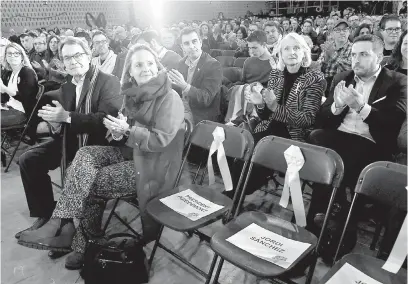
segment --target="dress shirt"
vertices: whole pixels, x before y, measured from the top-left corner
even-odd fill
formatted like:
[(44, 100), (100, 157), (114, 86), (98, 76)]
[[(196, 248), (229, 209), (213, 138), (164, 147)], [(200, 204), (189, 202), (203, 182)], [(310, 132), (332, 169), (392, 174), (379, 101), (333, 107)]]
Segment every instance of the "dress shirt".
[(187, 86), (182, 92), (183, 95), (186, 95), (189, 91), (190, 90), (193, 77), (198, 63), (200, 58), (201, 58), (201, 53), (200, 55), (196, 60), (192, 61), (188, 57), (185, 62), (188, 67), (187, 81), (186, 79), (186, 81), (188, 85)]
[[(381, 71), (381, 66), (378, 66), (378, 70), (371, 77), (364, 81), (356, 75), (354, 78), (356, 82), (355, 88), (357, 92), (363, 95), (364, 102), (365, 104), (359, 114), (354, 110), (350, 108), (343, 121), (337, 130), (361, 136), (375, 142), (370, 133), (368, 124), (363, 121), (367, 118), (371, 111), (371, 107), (368, 103), (368, 100), (373, 87), (378, 76)], [(342, 112), (344, 108), (336, 108), (334, 101), (331, 108), (333, 114), (338, 115)]]

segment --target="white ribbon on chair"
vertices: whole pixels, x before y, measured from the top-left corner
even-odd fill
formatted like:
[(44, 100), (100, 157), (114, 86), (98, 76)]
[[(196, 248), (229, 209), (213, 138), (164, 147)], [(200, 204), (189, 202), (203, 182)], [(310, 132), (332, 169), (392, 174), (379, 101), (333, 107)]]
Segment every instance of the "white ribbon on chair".
[[(408, 230), (407, 223), (407, 216), (406, 216), (403, 224), (389, 256), (382, 268), (392, 273), (397, 273), (400, 269), (404, 261), (407, 256), (407, 228)], [(408, 187), (405, 188), (408, 190)]]
[(289, 197), (291, 197), (294, 213), (297, 226), (306, 227), (306, 217), (301, 188), (299, 173), (303, 166), (305, 161), (301, 151), (299, 147), (292, 145), (284, 152), (285, 159), (288, 165), (285, 177), (285, 181), (283, 190), (281, 198), (279, 204), (283, 207), (287, 208), (289, 201)]
[(225, 134), (224, 129), (220, 127), (216, 127), (212, 134), (213, 134), (214, 139), (211, 145), (207, 163), (208, 168), (209, 182), (210, 186), (215, 183), (214, 171), (211, 157), (217, 150), (217, 159), (221, 174), (224, 184), (226, 192), (233, 189), (232, 180), (227, 161), (225, 151), (223, 145), (225, 138)]

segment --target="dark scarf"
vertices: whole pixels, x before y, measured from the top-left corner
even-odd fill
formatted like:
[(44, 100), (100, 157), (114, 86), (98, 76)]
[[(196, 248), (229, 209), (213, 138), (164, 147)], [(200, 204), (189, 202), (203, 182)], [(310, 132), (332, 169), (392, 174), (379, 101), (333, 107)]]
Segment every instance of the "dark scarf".
[(282, 105), (285, 105), (287, 97), (288, 97), (291, 90), (292, 89), (295, 82), (300, 76), (306, 73), (306, 68), (302, 67), (299, 68), (298, 72), (294, 73), (289, 73), (289, 72), (285, 66), (284, 73), (284, 79), (283, 90), (283, 94), (279, 103)]
[(125, 111), (124, 115), (130, 119), (134, 119), (143, 103), (147, 101), (153, 101), (167, 94), (171, 88), (171, 83), (166, 72), (160, 71), (158, 75), (147, 82), (139, 86), (138, 87), (132, 78), (132, 82), (127, 83), (123, 85), (122, 90), (122, 95), (124, 96), (123, 103), (121, 110), (122, 112)]

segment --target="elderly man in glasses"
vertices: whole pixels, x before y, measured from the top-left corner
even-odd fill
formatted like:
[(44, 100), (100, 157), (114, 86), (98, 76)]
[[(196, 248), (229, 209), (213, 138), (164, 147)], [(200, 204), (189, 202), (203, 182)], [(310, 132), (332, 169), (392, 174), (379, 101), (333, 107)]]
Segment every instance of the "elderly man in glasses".
[[(85, 42), (78, 38), (68, 36), (61, 43), (59, 47), (59, 53), (69, 75), (66, 83), (62, 85), (60, 89), (52, 92), (52, 103), (48, 104), (38, 111), (38, 116), (45, 120), (38, 125), (37, 129), (48, 128), (53, 137), (51, 140), (30, 149), (20, 156), (19, 161), (21, 176), (31, 217), (37, 218), (32, 226), (16, 234), (19, 244), (30, 246), (31, 242), (40, 241), (44, 244), (49, 244), (57, 238), (63, 238), (76, 232), (72, 221), (59, 224), (58, 228), (49, 228), (38, 233), (30, 234), (30, 232), (38, 229), (45, 225), (52, 215), (55, 205), (52, 186), (48, 172), (60, 166), (61, 160), (62, 142), (64, 137), (66, 144), (66, 157), (68, 162), (72, 160), (80, 147), (87, 145), (107, 145), (106, 130), (103, 124), (103, 118), (107, 115), (116, 116), (122, 102), (119, 79), (113, 76), (104, 73), (90, 64), (91, 60), (91, 51)], [(67, 265), (75, 261), (67, 257)], [(52, 253), (49, 257), (56, 257)], [(65, 131), (61, 130), (64, 125)], [(53, 233), (55, 237), (50, 238)]]
[(349, 40), (350, 30), (349, 25), (347, 21), (340, 19), (342, 20), (337, 21), (335, 25), (331, 34), (332, 40), (327, 41), (321, 45), (322, 52), (318, 60), (322, 66), (322, 70), (325, 76), (327, 83), (326, 97), (327, 97), (330, 86), (334, 76), (338, 73), (352, 69), (351, 68), (351, 50), (352, 44)]

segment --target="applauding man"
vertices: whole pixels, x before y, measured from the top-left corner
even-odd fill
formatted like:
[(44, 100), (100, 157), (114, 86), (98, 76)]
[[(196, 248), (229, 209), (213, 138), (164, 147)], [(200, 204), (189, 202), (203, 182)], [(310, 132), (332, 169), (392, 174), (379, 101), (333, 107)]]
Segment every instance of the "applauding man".
[[(351, 56), (352, 62), (352, 70), (339, 73), (334, 77), (329, 96), (322, 107), (318, 117), (318, 124), (321, 129), (313, 131), (310, 136), (310, 142), (325, 147), (335, 150), (341, 157), (344, 163), (345, 172), (342, 185), (336, 203), (339, 229), (346, 216), (340, 213), (347, 213), (347, 203), (345, 187), (350, 187), (353, 191), (359, 175), (365, 166), (375, 161), (391, 159), (391, 154), (395, 151), (397, 144), (397, 137), (402, 124), (406, 116), (407, 87), (406, 76), (381, 67), (380, 63), (383, 58), (383, 43), (381, 39), (372, 35), (363, 35), (356, 38), (352, 46)], [(327, 190), (314, 190), (308, 218), (308, 226), (321, 225), (331, 192)], [(346, 243), (342, 254), (346, 253), (352, 249), (357, 238), (354, 231), (346, 239)], [(326, 252), (332, 251), (337, 245), (332, 242), (327, 248)], [(360, 216), (358, 212), (354, 212), (354, 216)], [(362, 206), (357, 206), (357, 211)]]

